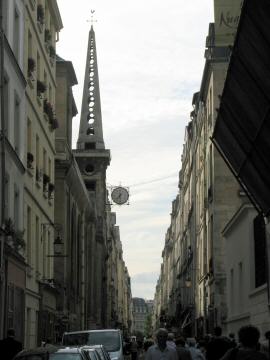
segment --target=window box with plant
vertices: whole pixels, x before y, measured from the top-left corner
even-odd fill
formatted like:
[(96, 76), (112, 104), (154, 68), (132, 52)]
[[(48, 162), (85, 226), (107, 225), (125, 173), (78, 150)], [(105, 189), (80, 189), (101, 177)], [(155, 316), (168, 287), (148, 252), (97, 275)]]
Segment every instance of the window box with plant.
[(49, 29), (45, 29), (44, 36), (44, 40), (46, 44), (51, 45), (52, 35)]
[(46, 90), (46, 86), (45, 83), (39, 80), (37, 80), (37, 95), (41, 100), (42, 98), (42, 94), (44, 94)]
[(53, 61), (54, 61), (56, 54), (55, 49), (51, 44), (49, 47), (49, 55), (51, 64), (53, 65)]
[(54, 111), (52, 106), (50, 102), (47, 101), (47, 99), (45, 99), (43, 105), (43, 109), (44, 113), (46, 116), (46, 120), (49, 120), (50, 124), (53, 121), (54, 117)]
[(50, 130), (52, 131), (57, 129), (58, 127), (59, 129), (59, 124), (57, 119), (55, 118), (53, 118), (51, 122), (50, 120)]
[(36, 169), (36, 186), (37, 184), (39, 188), (40, 187), (39, 183), (41, 182), (42, 178), (42, 170), (40, 170), (37, 166)]
[(52, 193), (53, 193), (55, 188), (54, 184), (50, 182), (48, 186), (48, 198), (51, 199), (52, 199)]
[(43, 6), (40, 3), (37, 7), (37, 22), (40, 32), (42, 32), (45, 18), (45, 14)]
[(25, 249), (25, 242), (23, 237), (24, 235), (24, 230), (16, 230), (15, 227), (14, 223), (11, 218), (9, 218), (5, 220), (5, 233), (7, 241), (7, 244), (12, 248), (18, 252)]
[(50, 181), (50, 177), (46, 174), (43, 174), (43, 192), (46, 192), (47, 190), (47, 185), (48, 185)]
[(27, 68), (28, 78), (29, 78), (33, 81), (34, 80), (33, 76), (34, 70), (35, 72), (36, 65), (35, 60), (33, 58), (29, 57), (28, 60), (28, 70)]
[(30, 152), (28, 152), (27, 155), (27, 168), (29, 169), (33, 169), (34, 155)]

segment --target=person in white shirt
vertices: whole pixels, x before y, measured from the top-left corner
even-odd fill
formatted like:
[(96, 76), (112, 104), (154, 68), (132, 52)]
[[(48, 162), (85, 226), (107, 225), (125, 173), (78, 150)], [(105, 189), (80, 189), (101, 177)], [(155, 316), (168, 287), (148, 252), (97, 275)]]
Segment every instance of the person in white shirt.
[(148, 348), (148, 349), (145, 356), (145, 360), (178, 360), (177, 352), (176, 351), (173, 347), (169, 346), (167, 346), (168, 333), (166, 329), (162, 328), (159, 328), (156, 334), (156, 341), (157, 343)]
[(174, 335), (173, 333), (168, 333), (167, 346), (170, 346), (176, 349), (176, 347)]

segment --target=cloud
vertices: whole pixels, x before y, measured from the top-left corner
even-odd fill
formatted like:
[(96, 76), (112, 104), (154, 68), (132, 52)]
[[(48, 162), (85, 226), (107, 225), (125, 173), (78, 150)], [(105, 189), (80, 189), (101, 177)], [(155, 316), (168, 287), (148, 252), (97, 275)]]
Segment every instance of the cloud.
[[(205, 36), (207, 35), (209, 21), (213, 19), (213, 0), (166, 0), (139, 0), (135, 1), (117, 0), (91, 0), (91, 7), (95, 9), (98, 22), (94, 24), (96, 36), (104, 139), (107, 148), (111, 150), (112, 160), (107, 172), (107, 185), (119, 185), (130, 186), (130, 206), (111, 207), (117, 214), (117, 222), (120, 227), (121, 240), (123, 244), (124, 258), (131, 277), (133, 296), (153, 298), (155, 289), (155, 276), (160, 270), (161, 254), (164, 244), (165, 234), (170, 223), (171, 203), (177, 195), (178, 174), (181, 164), (180, 157), (184, 140), (185, 127), (188, 123), (193, 93), (199, 90), (204, 63)], [(89, 26), (90, 11), (88, 0), (77, 0), (75, 5), (65, 0), (58, 0), (64, 28), (60, 33), (60, 40), (57, 44), (57, 51), (60, 56), (73, 62), (79, 85), (72, 88), (79, 112), (81, 104)], [(79, 114), (73, 121), (73, 144), (76, 144), (80, 118)], [(143, 283), (138, 273), (152, 274), (152, 282)]]
[(148, 299), (153, 299), (153, 287), (155, 287), (157, 280), (159, 275), (158, 272), (144, 272), (142, 273), (134, 274), (131, 281), (133, 289), (133, 297), (142, 297)]

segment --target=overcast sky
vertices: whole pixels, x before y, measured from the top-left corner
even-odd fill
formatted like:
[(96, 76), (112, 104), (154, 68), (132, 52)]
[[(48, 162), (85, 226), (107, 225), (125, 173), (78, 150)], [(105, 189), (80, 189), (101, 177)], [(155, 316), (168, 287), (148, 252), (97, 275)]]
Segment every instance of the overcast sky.
[[(61, 31), (57, 49), (58, 55), (73, 62), (79, 84), (73, 88), (76, 104), (80, 112), (85, 67), (90, 15), (90, 10), (94, 8), (97, 21), (94, 25), (96, 39), (105, 147), (111, 150), (112, 161), (107, 171), (107, 186), (122, 184), (130, 189), (130, 205), (112, 206), (112, 211), (116, 212), (124, 253), (124, 257), (131, 279), (133, 297), (153, 298), (157, 279), (160, 271), (161, 257), (166, 231), (170, 223), (171, 204), (178, 192), (178, 175), (181, 165), (181, 156), (185, 130), (192, 107), (192, 95), (199, 90), (204, 63), (205, 38), (207, 34), (209, 22), (213, 21), (213, 0), (81, 0), (72, 1), (57, 0), (64, 27)], [(76, 146), (80, 118), (78, 114), (73, 123), (73, 147)]]

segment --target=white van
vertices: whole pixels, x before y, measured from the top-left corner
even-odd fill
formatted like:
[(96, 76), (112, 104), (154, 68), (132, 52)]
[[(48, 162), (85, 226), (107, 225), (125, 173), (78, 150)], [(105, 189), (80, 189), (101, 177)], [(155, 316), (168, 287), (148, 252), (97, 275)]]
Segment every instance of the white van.
[(101, 330), (89, 330), (70, 332), (64, 332), (62, 339), (62, 344), (66, 346), (77, 346), (90, 345), (88, 346), (95, 345), (103, 345), (109, 354), (111, 360), (124, 360), (123, 349), (123, 344), (121, 331), (118, 329), (103, 329)]

